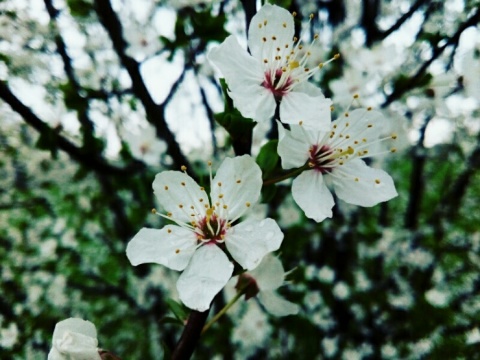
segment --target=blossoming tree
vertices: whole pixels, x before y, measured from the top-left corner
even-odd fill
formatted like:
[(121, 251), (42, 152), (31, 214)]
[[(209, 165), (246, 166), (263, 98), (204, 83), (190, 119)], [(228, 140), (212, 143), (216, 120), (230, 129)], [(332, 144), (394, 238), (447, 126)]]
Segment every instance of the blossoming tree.
[(478, 1), (302, 1), (219, 1), (7, 0), (0, 3), (0, 108), (1, 180), (0, 205), (1, 238), (0, 359), (184, 359), (191, 358), (279, 359), (304, 358), (358, 359), (475, 358), (479, 344), (479, 194), (480, 141), (479, 132), (480, 7)]

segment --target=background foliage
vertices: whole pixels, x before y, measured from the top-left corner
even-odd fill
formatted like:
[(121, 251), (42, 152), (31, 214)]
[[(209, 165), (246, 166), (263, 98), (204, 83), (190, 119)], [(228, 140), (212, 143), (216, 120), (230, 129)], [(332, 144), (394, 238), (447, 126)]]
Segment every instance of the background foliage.
[[(149, 213), (155, 202), (150, 184), (158, 171), (187, 165), (190, 174), (204, 182), (208, 177), (206, 160), (219, 164), (223, 157), (250, 151), (251, 124), (244, 123), (228, 102), (223, 108), (222, 91), (206, 58), (206, 52), (232, 32), (245, 40), (245, 20), (252, 17), (256, 1), (244, 0), (197, 4), (195, 0), (146, 1), (72, 0), (0, 1), (0, 259), (0, 359), (45, 359), (55, 322), (74, 315), (88, 319), (97, 325), (100, 345), (126, 359), (159, 359), (174, 346), (182, 329), (178, 310), (168, 299), (175, 296), (176, 273), (155, 265), (131, 266), (125, 255), (126, 244), (142, 226), (160, 227), (163, 222)], [(424, 1), (353, 0), (323, 1), (284, 0), (275, 2), (298, 13), (298, 29), (307, 37), (321, 33), (317, 56), (323, 61), (339, 50), (343, 56), (314, 79), (341, 111), (351, 103), (352, 93), (360, 93), (360, 104), (383, 109), (385, 116), (394, 119), (403, 138), (402, 152), (381, 160), (395, 181), (400, 197), (373, 208), (352, 207), (340, 202), (335, 208), (335, 216), (319, 224), (307, 220), (292, 201), (287, 184), (264, 188), (265, 205), (257, 210), (277, 219), (286, 235), (280, 255), (286, 269), (294, 269), (281, 293), (301, 306), (300, 315), (273, 319), (253, 300), (241, 304), (202, 337), (195, 358), (254, 359), (328, 358), (337, 359), (475, 359), (480, 352), (479, 197), (480, 136), (479, 131), (480, 77), (479, 2), (472, 0)], [(258, 162), (273, 175), (280, 169), (273, 141), (261, 150)], [(253, 155), (259, 154), (262, 135), (275, 136), (259, 124), (253, 128)], [(233, 285), (214, 301), (214, 310), (218, 310), (233, 294)], [(312, 22), (305, 21), (311, 11), (317, 15)]]

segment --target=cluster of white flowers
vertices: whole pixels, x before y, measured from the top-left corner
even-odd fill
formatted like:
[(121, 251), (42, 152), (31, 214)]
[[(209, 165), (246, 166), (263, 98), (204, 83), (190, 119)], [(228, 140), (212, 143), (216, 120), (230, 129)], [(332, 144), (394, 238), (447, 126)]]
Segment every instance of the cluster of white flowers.
[[(265, 4), (252, 19), (249, 31), (248, 45), (251, 55), (242, 48), (234, 36), (230, 36), (219, 46), (210, 51), (208, 58), (222, 73), (228, 85), (230, 97), (241, 114), (258, 122), (267, 122), (278, 116), (279, 141), (278, 152), (284, 169), (298, 168), (302, 170), (291, 186), (293, 198), (307, 216), (319, 222), (332, 215), (334, 199), (327, 187), (327, 182), (332, 183), (336, 194), (340, 199), (355, 205), (372, 206), (397, 196), (393, 180), (385, 171), (368, 167), (362, 159), (378, 151), (378, 143), (388, 139), (396, 139), (396, 134), (385, 135), (381, 113), (368, 109), (353, 110), (331, 123), (331, 100), (324, 97), (320, 89), (307, 81), (325, 64), (309, 68), (312, 47), (317, 37), (306, 47), (294, 35), (294, 20), (292, 14), (278, 6)], [(214, 178), (210, 174), (210, 195), (184, 171), (163, 171), (156, 176), (153, 187), (157, 200), (166, 213), (155, 213), (173, 222), (159, 230), (142, 228), (127, 246), (127, 256), (132, 264), (157, 263), (177, 271), (183, 271), (178, 280), (177, 287), (180, 299), (189, 308), (201, 311), (207, 310), (216, 294), (223, 289), (234, 273), (245, 271), (240, 277), (247, 298), (255, 295), (270, 313), (280, 316), (298, 313), (298, 307), (278, 296), (274, 291), (284, 283), (284, 270), (279, 260), (268, 254), (279, 249), (283, 239), (283, 232), (273, 219), (239, 221), (258, 202), (263, 182), (261, 169), (249, 155), (224, 159)], [(395, 152), (394, 147), (385, 151)], [(247, 292), (245, 283), (251, 287)]]

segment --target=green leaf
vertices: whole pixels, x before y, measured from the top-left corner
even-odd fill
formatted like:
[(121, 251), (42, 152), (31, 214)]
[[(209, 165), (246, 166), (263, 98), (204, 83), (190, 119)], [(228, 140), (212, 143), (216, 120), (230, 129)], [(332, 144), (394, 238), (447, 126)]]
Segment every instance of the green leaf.
[(278, 140), (269, 140), (265, 145), (263, 145), (256, 159), (257, 164), (259, 165), (262, 170), (264, 178), (265, 177), (274, 170), (279, 162), (279, 157), (277, 152)]
[(277, 191), (277, 187), (273, 184), (272, 185), (264, 186), (262, 187), (261, 194), (262, 198), (261, 202), (264, 203), (268, 203), (272, 200), (275, 195)]
[(90, 13), (92, 9), (92, 8), (91, 4), (87, 1), (83, 0), (67, 0), (67, 3), (70, 10), (71, 15), (75, 17), (87, 17)]
[(186, 319), (188, 318), (188, 314), (186, 309), (185, 306), (176, 301), (172, 299), (167, 299), (166, 301), (167, 305), (172, 312), (179, 321), (183, 324)]

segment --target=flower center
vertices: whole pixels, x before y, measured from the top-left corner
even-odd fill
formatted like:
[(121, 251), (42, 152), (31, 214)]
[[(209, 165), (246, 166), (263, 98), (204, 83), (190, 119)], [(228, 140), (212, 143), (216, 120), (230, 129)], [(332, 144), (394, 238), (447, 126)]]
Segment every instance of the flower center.
[(224, 242), (224, 237), (226, 233), (227, 226), (225, 225), (227, 224), (226, 220), (220, 218), (215, 214), (214, 209), (211, 208), (207, 210), (207, 215), (197, 223), (196, 228), (197, 226), (197, 237), (199, 242), (209, 243), (211, 242), (216, 243), (220, 243)]
[(331, 172), (335, 166), (334, 162), (333, 151), (328, 145), (321, 145), (323, 146), (316, 145), (312, 145), (309, 150), (310, 155), (309, 157), (308, 164), (311, 168), (321, 172), (323, 174), (327, 174)]
[(277, 100), (280, 100), (281, 97), (287, 94), (290, 89), (290, 87), (293, 83), (292, 77), (285, 75), (282, 69), (277, 69), (273, 71), (265, 71), (265, 80), (261, 85), (272, 92)]

